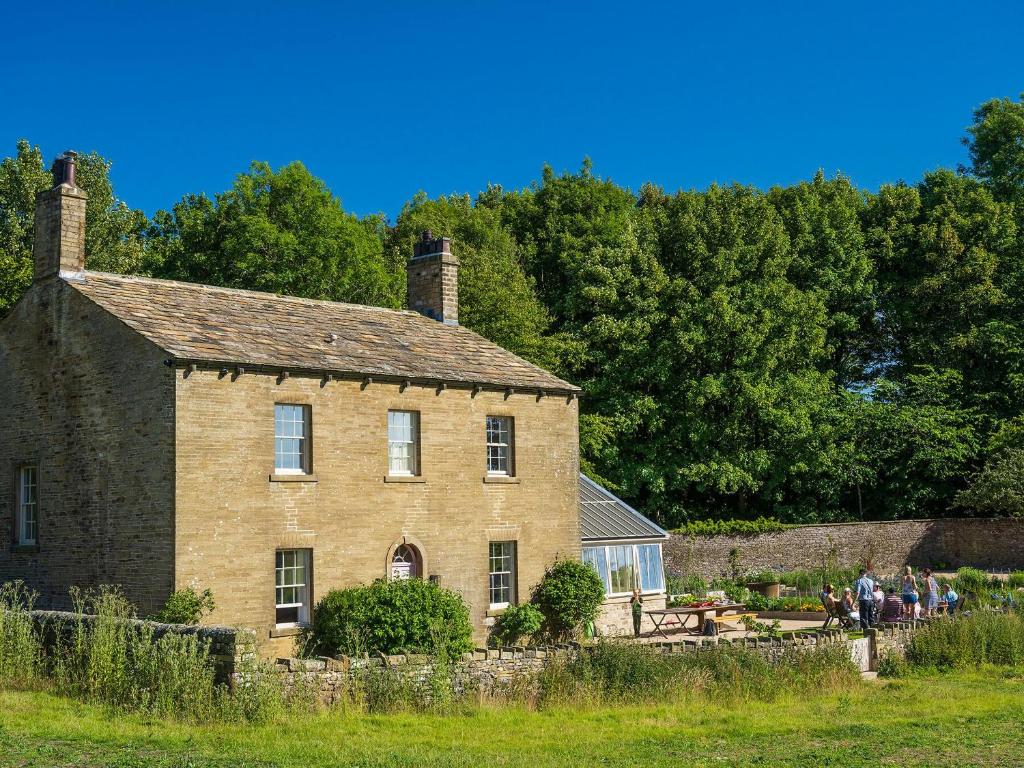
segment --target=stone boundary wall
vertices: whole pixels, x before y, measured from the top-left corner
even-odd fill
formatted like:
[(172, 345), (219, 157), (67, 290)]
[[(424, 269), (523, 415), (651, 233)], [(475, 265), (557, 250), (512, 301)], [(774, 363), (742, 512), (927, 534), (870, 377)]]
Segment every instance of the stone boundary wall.
[[(254, 662), (258, 659), (255, 633), (251, 630), (232, 627), (170, 624), (134, 619), (127, 620), (127, 624), (137, 628), (152, 626), (154, 639), (158, 639), (168, 634), (196, 637), (206, 644), (219, 681), (227, 681), (246, 663)], [(61, 635), (66, 639), (79, 621), (89, 625), (98, 620), (96, 615), (57, 611), (37, 610), (32, 612), (32, 619), (42, 638), (45, 652), (50, 653), (56, 646)]]
[[(306, 659), (290, 658), (278, 660), (274, 671), (282, 677), (286, 691), (304, 687), (317, 689), (321, 702), (328, 705), (341, 702), (357, 680), (370, 675), (394, 674), (429, 696), (429, 682), (434, 670), (434, 659), (427, 655), (406, 654), (390, 655), (380, 654), (374, 657), (352, 658), (347, 657)], [(455, 695), (500, 696), (503, 692), (516, 689), (520, 686), (533, 687), (538, 673), (554, 658), (568, 659), (581, 648), (577, 645), (564, 645), (556, 647), (479, 649), (466, 654), (452, 665), (451, 673)], [(235, 679), (240, 680), (243, 675), (236, 675)]]
[[(845, 630), (836, 628), (807, 630), (785, 638), (761, 637), (726, 638), (721, 636), (684, 638), (650, 645), (652, 649), (667, 654), (698, 652), (721, 645), (760, 653), (774, 663), (791, 651), (808, 651), (823, 647), (845, 647), (856, 667), (863, 672), (876, 670), (879, 657), (891, 652), (902, 655), (910, 636), (930, 620), (922, 619), (868, 630), (863, 638), (849, 638)], [(274, 670), (283, 678), (285, 689), (289, 691), (302, 687), (316, 689), (322, 702), (329, 705), (341, 702), (358, 677), (368, 674), (394, 674), (426, 691), (434, 668), (432, 658), (427, 655), (402, 655), (355, 658), (279, 659)], [(574, 654), (587, 652), (587, 647), (574, 644), (555, 647), (480, 649), (464, 655), (453, 667), (454, 692), (458, 697), (473, 692), (482, 698), (520, 689), (534, 690), (537, 675), (553, 658), (570, 659)]]
[(665, 562), (669, 571), (681, 575), (697, 574), (708, 580), (733, 574), (730, 552), (734, 551), (740, 573), (764, 570), (786, 571), (820, 569), (829, 558), (838, 566), (852, 567), (870, 563), (877, 573), (896, 574), (906, 565), (944, 569), (971, 566), (991, 570), (1024, 569), (1024, 519), (996, 518), (950, 518), (946, 519), (805, 525), (777, 532), (743, 535), (693, 536), (674, 534), (664, 545)]

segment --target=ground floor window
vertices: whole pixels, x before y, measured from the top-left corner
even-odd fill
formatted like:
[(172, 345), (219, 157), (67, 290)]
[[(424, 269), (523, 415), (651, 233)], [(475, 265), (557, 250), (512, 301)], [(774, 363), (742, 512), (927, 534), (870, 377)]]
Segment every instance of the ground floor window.
[(631, 593), (634, 588), (647, 592), (664, 591), (664, 573), (662, 557), (662, 545), (658, 543), (648, 544), (609, 545), (605, 546), (584, 546), (583, 551), (583, 561), (591, 565), (601, 577), (604, 584), (606, 595), (618, 595)]
[(491, 609), (501, 609), (514, 602), (515, 576), (515, 542), (507, 541), (505, 542), (491, 542), (489, 546), (489, 600)]
[(421, 577), (420, 564), (421, 560), (415, 547), (403, 544), (396, 548), (392, 557), (391, 568), (391, 576), (392, 580), (402, 580)]
[(35, 466), (25, 466), (20, 469), (18, 475), (18, 495), (16, 513), (16, 541), (22, 545), (33, 545), (37, 542), (38, 528), (38, 474)]
[(276, 625), (281, 626), (296, 626), (308, 623), (309, 619), (310, 591), (310, 550), (301, 549), (278, 550), (276, 554), (276, 585), (275, 590), (276, 612)]

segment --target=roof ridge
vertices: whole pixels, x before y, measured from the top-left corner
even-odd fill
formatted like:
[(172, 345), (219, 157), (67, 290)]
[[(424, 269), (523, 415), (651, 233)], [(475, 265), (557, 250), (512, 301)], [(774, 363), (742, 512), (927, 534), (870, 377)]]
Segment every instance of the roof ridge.
[(149, 283), (193, 289), (202, 289), (207, 291), (232, 295), (241, 295), (272, 298), (310, 305), (326, 305), (408, 315), (427, 318), (420, 313), (406, 309), (395, 309), (371, 305), (320, 299), (315, 299), (273, 292), (230, 287), (137, 275), (128, 275), (91, 270), (86, 270), (82, 273), (86, 280), (90, 277), (110, 278), (124, 282)]

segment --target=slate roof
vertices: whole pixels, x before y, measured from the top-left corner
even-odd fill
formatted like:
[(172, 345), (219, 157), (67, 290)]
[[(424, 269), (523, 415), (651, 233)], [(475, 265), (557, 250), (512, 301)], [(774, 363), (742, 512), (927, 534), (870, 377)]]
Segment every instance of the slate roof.
[(579, 500), (581, 531), (581, 538), (585, 541), (624, 539), (634, 539), (669, 538), (668, 533), (606, 489), (584, 475), (580, 473)]
[(447, 382), (541, 389), (552, 392), (577, 393), (581, 390), (463, 327), (442, 324), (418, 313), (179, 282), (86, 271), (80, 279), (67, 280), (69, 285), (171, 355), (178, 362), (250, 366), (270, 369), (370, 376), (418, 381)]

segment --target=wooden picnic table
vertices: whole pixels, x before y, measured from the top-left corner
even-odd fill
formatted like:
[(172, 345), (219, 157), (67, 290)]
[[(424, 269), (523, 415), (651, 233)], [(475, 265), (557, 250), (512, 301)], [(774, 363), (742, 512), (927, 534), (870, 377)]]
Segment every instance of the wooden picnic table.
[(646, 611), (654, 623), (655, 627), (653, 631), (668, 639), (662, 627), (669, 618), (674, 616), (678, 621), (680, 629), (685, 629), (690, 616), (696, 616), (696, 627), (691, 632), (702, 633), (706, 618), (706, 614), (713, 613), (719, 617), (730, 611), (742, 612), (745, 608), (745, 604), (737, 603), (729, 603), (702, 607), (683, 606), (661, 609), (654, 609)]

